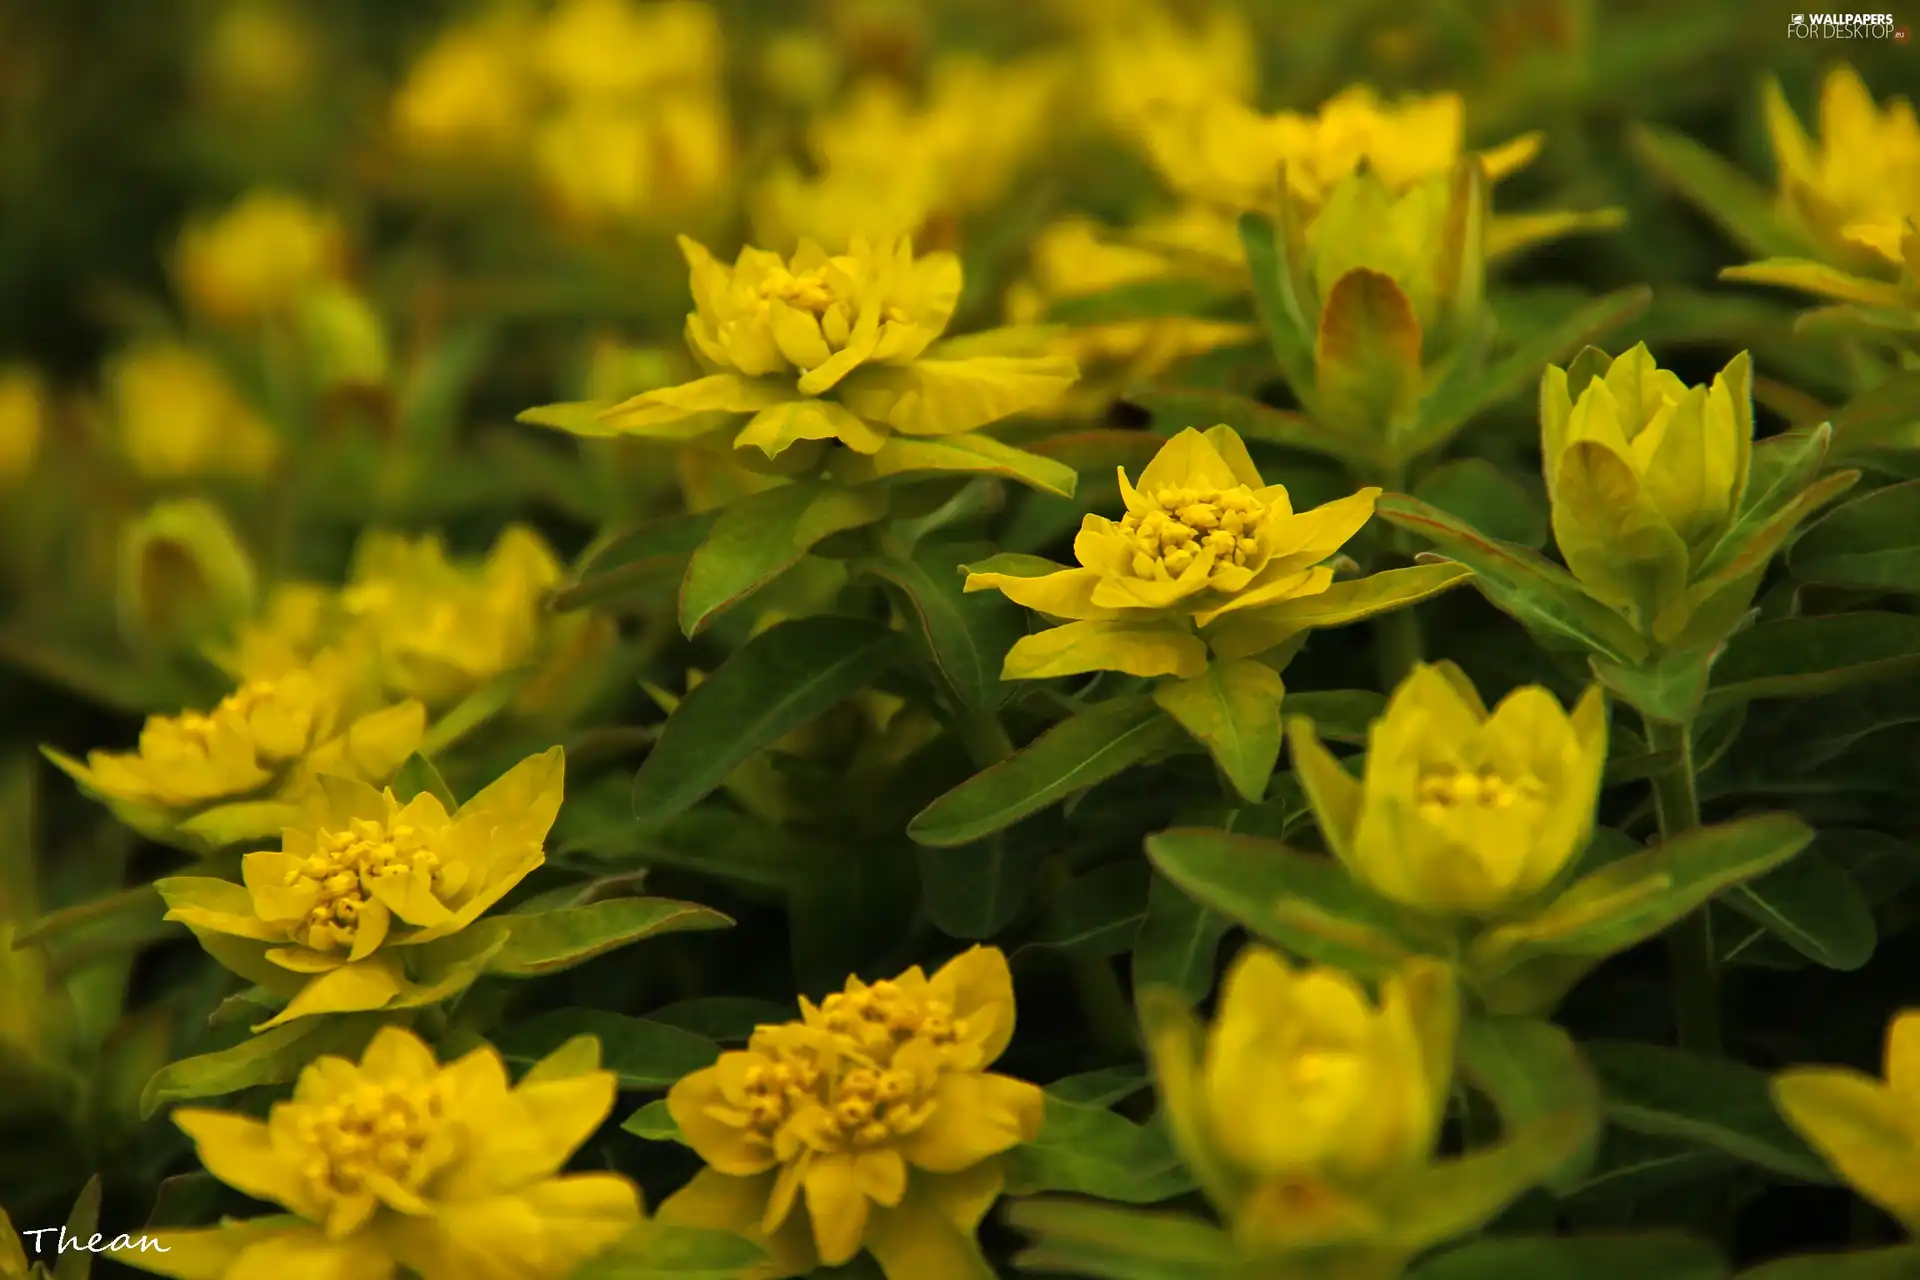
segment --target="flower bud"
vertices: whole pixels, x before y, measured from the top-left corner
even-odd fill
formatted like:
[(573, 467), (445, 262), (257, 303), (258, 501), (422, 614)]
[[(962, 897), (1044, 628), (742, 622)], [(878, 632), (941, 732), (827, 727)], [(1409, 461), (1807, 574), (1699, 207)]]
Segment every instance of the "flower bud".
[(383, 385), (389, 372), (389, 351), (384, 324), (365, 299), (345, 287), (327, 286), (307, 294), (298, 304), (296, 318), (311, 361), (314, 376), (322, 387)]
[(160, 502), (123, 532), (119, 552), (118, 611), (123, 632), (135, 645), (165, 647), (208, 640), (238, 623), (252, 612), (257, 580), (252, 559), (219, 509), (200, 499)]
[(345, 253), (344, 234), (333, 216), (287, 194), (264, 190), (253, 192), (220, 215), (193, 223), (182, 233), (173, 265), (181, 292), (190, 309), (219, 324), (245, 324), (288, 311), (308, 289), (339, 274)]

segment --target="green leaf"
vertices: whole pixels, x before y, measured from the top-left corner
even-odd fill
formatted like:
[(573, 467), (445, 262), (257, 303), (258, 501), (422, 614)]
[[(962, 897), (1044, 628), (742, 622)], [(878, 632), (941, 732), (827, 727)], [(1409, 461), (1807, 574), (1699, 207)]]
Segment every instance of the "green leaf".
[(603, 1068), (616, 1073), (623, 1089), (650, 1090), (666, 1089), (683, 1077), (712, 1064), (720, 1053), (719, 1046), (705, 1038), (673, 1026), (611, 1012), (584, 1008), (565, 1008), (542, 1014), (498, 1032), (494, 1042), (505, 1059), (516, 1066), (531, 1066), (576, 1036), (591, 1035), (599, 1040)]
[(1735, 635), (1716, 664), (1713, 683), (1703, 705), (1707, 712), (1761, 698), (1809, 697), (1860, 685), (1907, 678), (1920, 667), (1920, 616), (1864, 611), (1844, 614), (1784, 618), (1760, 622)]
[(733, 919), (700, 905), (663, 898), (622, 898), (531, 914), (502, 915), (511, 930), (507, 943), (488, 963), (489, 973), (519, 977), (535, 977), (562, 971), (619, 948), (659, 934), (731, 928)]
[(721, 1043), (745, 1043), (757, 1026), (791, 1020), (799, 1014), (797, 1007), (792, 1001), (784, 1004), (750, 997), (716, 996), (680, 1001), (654, 1010), (645, 1015), (648, 1021), (676, 1027)]
[(417, 749), (418, 754), (431, 758), (442, 754), (506, 709), (520, 691), (531, 673), (528, 669), (515, 669), (489, 680), (452, 707), (436, 721), (429, 725)]
[(601, 605), (650, 592), (681, 579), (692, 554), (707, 538), (719, 513), (713, 511), (661, 518), (601, 539), (584, 554), (572, 585), (557, 591), (550, 599), (548, 608), (561, 613)]
[(1913, 428), (1920, 420), (1920, 370), (1905, 370), (1885, 377), (1847, 403), (1832, 418), (1835, 448), (1844, 458), (1872, 448), (1911, 446)]
[(1094, 1107), (1108, 1108), (1151, 1087), (1151, 1077), (1140, 1067), (1125, 1066), (1105, 1068), (1062, 1078), (1047, 1086), (1046, 1093), (1063, 1101)]
[(1017, 1196), (1059, 1191), (1133, 1204), (1156, 1203), (1193, 1190), (1194, 1183), (1171, 1144), (1163, 1124), (1136, 1124), (1103, 1107), (1070, 1101), (1047, 1093), (1042, 1131), (1034, 1141), (1015, 1148), (1007, 1157), (1008, 1192)]
[(1446, 560), (1380, 571), (1334, 583), (1321, 592), (1234, 612), (1209, 625), (1202, 634), (1218, 658), (1229, 659), (1262, 656), (1272, 662), (1275, 651), (1291, 657), (1287, 644), (1299, 645), (1307, 631), (1345, 625), (1407, 606), (1464, 584), (1472, 575), (1467, 567)]
[(1568, 572), (1525, 548), (1494, 541), (1449, 515), (1408, 496), (1384, 493), (1375, 505), (1377, 517), (1430, 539), (1447, 558), (1463, 563), (1475, 572), (1474, 584), (1496, 606), (1534, 630), (1574, 642), (1617, 663), (1630, 664), (1644, 656), (1647, 647), (1622, 617), (1591, 597)]
[(874, 523), (885, 515), (889, 498), (883, 488), (846, 489), (820, 482), (810, 481), (781, 486), (740, 500), (720, 511), (707, 537), (693, 553), (680, 589), (679, 615), (682, 629), (690, 637), (700, 635), (720, 613), (761, 589), (797, 564), (815, 544), (834, 534)]
[(1200, 677), (1160, 682), (1152, 698), (1209, 752), (1236, 792), (1251, 804), (1261, 802), (1279, 755), (1282, 735), (1280, 709), (1285, 690), (1281, 677), (1271, 667), (1245, 659), (1212, 662)]
[(624, 1131), (649, 1141), (669, 1141), (685, 1144), (684, 1137), (669, 1111), (666, 1099), (662, 1098), (651, 1101), (628, 1117), (620, 1126)]
[(1146, 911), (1134, 943), (1131, 980), (1136, 991), (1158, 986), (1176, 990), (1189, 1006), (1198, 1006), (1213, 988), (1220, 945), (1233, 926), (1226, 916), (1194, 900), (1166, 877), (1156, 874), (1149, 885)]
[(900, 636), (883, 625), (851, 617), (819, 616), (783, 621), (752, 638), (679, 703), (633, 782), (633, 813), (644, 822), (659, 822), (685, 811), (716, 788), (735, 768), (764, 748), (805, 725), (866, 686), (905, 655)]
[(1326, 740), (1358, 745), (1366, 745), (1372, 723), (1384, 715), (1387, 699), (1385, 695), (1369, 690), (1339, 690), (1289, 693), (1286, 704), (1289, 716), (1301, 716), (1311, 720), (1319, 736)]
[(570, 1273), (566, 1280), (737, 1280), (765, 1261), (766, 1254), (758, 1245), (730, 1232), (648, 1221)]
[(1878, 939), (1871, 905), (1848, 873), (1816, 848), (1807, 851), (1769, 874), (1729, 890), (1720, 900), (1803, 955), (1826, 968), (1849, 971), (1863, 967), (1871, 957)]
[(1147, 852), (1157, 869), (1197, 901), (1240, 922), (1251, 931), (1302, 957), (1367, 975), (1385, 972), (1402, 962), (1414, 948), (1405, 936), (1408, 922), (1402, 913), (1360, 889), (1340, 864), (1330, 858), (1300, 853), (1272, 840), (1199, 829), (1176, 829), (1147, 837)]
[[(65, 1225), (65, 1235), (80, 1241), (90, 1241), (98, 1230), (102, 1194), (100, 1176), (96, 1174), (88, 1180), (73, 1205)], [(53, 1270), (53, 1280), (91, 1280), (93, 1253), (84, 1248), (61, 1253)]]
[(980, 840), (952, 847), (916, 845), (916, 860), (921, 880), (923, 908), (932, 924), (949, 936), (973, 940), (989, 939), (1013, 924), (1030, 901), (1042, 853), (1017, 831), (994, 833)]
[(893, 586), (906, 607), (903, 612), (915, 625), (942, 675), (965, 706), (977, 710), (992, 710), (1005, 701), (1009, 686), (999, 678), (1007, 651), (1026, 633), (1025, 612), (998, 592), (963, 593), (964, 575), (958, 570), (965, 553), (947, 546), (925, 543), (915, 549), (910, 560), (877, 559), (858, 562), (855, 568)]
[(397, 799), (404, 804), (424, 793), (433, 795), (451, 815), (457, 810), (460, 804), (432, 761), (418, 751), (405, 760), (390, 785)]
[(1560, 1190), (1562, 1200), (1578, 1200), (1581, 1205), (1612, 1206), (1638, 1205), (1665, 1193), (1723, 1176), (1736, 1169), (1739, 1163), (1723, 1153), (1671, 1138), (1651, 1137), (1615, 1126), (1604, 1129), (1593, 1169), (1579, 1182)]
[(1463, 458), (1442, 464), (1423, 475), (1412, 491), (1414, 497), (1501, 542), (1536, 549), (1544, 545), (1548, 534), (1548, 518), (1538, 499), (1504, 470), (1481, 458)]
[(1920, 592), (1920, 481), (1909, 481), (1872, 492), (1835, 507), (1799, 536), (1789, 556), (1789, 567), (1799, 580), (1824, 585), (1869, 590)]
[(1651, 289), (1638, 285), (1612, 292), (1579, 307), (1561, 321), (1529, 335), (1506, 354), (1490, 364), (1476, 381), (1448, 382), (1445, 395), (1431, 395), (1422, 402), (1406, 451), (1412, 457), (1434, 450), (1480, 413), (1536, 387), (1546, 367), (1568, 356), (1643, 312), (1653, 297)]
[(1594, 1105), (1598, 1087), (1572, 1039), (1560, 1028), (1539, 1018), (1473, 1017), (1462, 1026), (1459, 1049), (1462, 1071), (1493, 1101), (1507, 1130), (1517, 1129), (1557, 1111)]
[(75, 957), (98, 957), (119, 950), (133, 950), (158, 940), (182, 935), (183, 926), (164, 920), (167, 907), (151, 884), (141, 885), (44, 915), (14, 938), (13, 946), (36, 945), (44, 951), (55, 971), (69, 969)]
[(985, 435), (966, 433), (934, 438), (918, 438), (895, 435), (873, 456), (843, 453), (834, 460), (833, 475), (848, 484), (869, 485), (892, 478), (952, 474), (987, 475), (1015, 481), (1030, 488), (1063, 498), (1073, 498), (1079, 477), (1072, 467), (1045, 456), (1009, 445)]
[(1390, 439), (1420, 398), (1422, 379), (1422, 330), (1411, 300), (1391, 275), (1359, 266), (1340, 275), (1326, 294), (1315, 334), (1315, 420), (1340, 424), (1350, 435), (1371, 441)]
[(1133, 281), (1095, 293), (1055, 300), (1047, 310), (1045, 319), (1048, 324), (1093, 325), (1155, 317), (1190, 317), (1211, 314), (1240, 300), (1244, 295), (1207, 281), (1180, 277), (1167, 277)]
[(1920, 1271), (1920, 1245), (1904, 1245), (1890, 1248), (1859, 1251), (1812, 1254), (1778, 1260), (1740, 1273), (1736, 1280), (1909, 1280)]
[(1471, 1242), (1417, 1266), (1407, 1275), (1410, 1280), (1609, 1280), (1720, 1280), (1729, 1275), (1729, 1266), (1709, 1242), (1672, 1231), (1618, 1236), (1513, 1238), (1489, 1238)]
[(1102, 959), (1129, 951), (1145, 916), (1151, 870), (1142, 860), (1131, 856), (1124, 860), (1105, 865), (1073, 878), (1055, 894), (1036, 923), (1028, 945), (1061, 951), (1074, 956)]
[(1607, 690), (1649, 718), (1671, 724), (1685, 724), (1695, 721), (1710, 680), (1717, 649), (1663, 653), (1638, 666), (1622, 666), (1597, 655), (1589, 656), (1589, 665), (1596, 678)]
[(1711, 151), (1683, 135), (1658, 126), (1642, 123), (1631, 128), (1628, 142), (1637, 156), (1659, 177), (1707, 214), (1751, 254), (1762, 257), (1799, 255), (1806, 250), (1801, 238), (1789, 231), (1778, 215), (1778, 204), (1773, 193)]
[(1015, 1265), (1026, 1271), (1092, 1277), (1102, 1280), (1252, 1280), (1254, 1273), (1227, 1233), (1187, 1215), (1133, 1211), (1089, 1201), (1045, 1198), (1010, 1203), (1004, 1214), (1007, 1224), (1036, 1238), (1036, 1243), (1015, 1257)]
[(1127, 400), (1152, 415), (1154, 429), (1164, 435), (1192, 426), (1223, 424), (1233, 428), (1243, 439), (1279, 445), (1344, 460), (1365, 459), (1371, 446), (1350, 436), (1338, 426), (1320, 423), (1300, 413), (1276, 408), (1249, 398), (1224, 391), (1176, 389), (1156, 389), (1128, 393)]
[(303, 1067), (315, 1057), (326, 1054), (357, 1057), (383, 1021), (378, 1015), (347, 1014), (300, 1019), (243, 1040), (230, 1048), (173, 1062), (153, 1076), (141, 1094), (140, 1109), (142, 1118), (150, 1117), (168, 1103), (224, 1096), (249, 1087), (293, 1082)]
[(1257, 311), (1282, 376), (1311, 413), (1314, 381), (1314, 346), (1318, 316), (1308, 317), (1303, 302), (1294, 289), (1295, 270), (1288, 260), (1285, 239), (1272, 222), (1261, 214), (1247, 213), (1239, 217), (1238, 228), (1252, 282)]
[(944, 847), (965, 844), (1004, 829), (1064, 798), (1175, 748), (1185, 738), (1180, 729), (1147, 697), (1115, 699), (1098, 705), (1056, 725), (1031, 744), (936, 799), (908, 823), (908, 835), (920, 844)]
[(1683, 1139), (1713, 1149), (1781, 1175), (1822, 1185), (1837, 1181), (1825, 1162), (1786, 1124), (1773, 1103), (1766, 1073), (1733, 1061), (1655, 1045), (1622, 1041), (1593, 1041), (1583, 1047), (1601, 1081), (1606, 1113), (1611, 1123), (1642, 1134)]

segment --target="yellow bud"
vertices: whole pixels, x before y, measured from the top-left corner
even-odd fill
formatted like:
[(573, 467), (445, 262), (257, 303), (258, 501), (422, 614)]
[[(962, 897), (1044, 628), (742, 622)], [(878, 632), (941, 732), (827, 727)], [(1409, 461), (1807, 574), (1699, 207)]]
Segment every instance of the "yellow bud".
[(170, 645), (202, 641), (223, 633), (252, 610), (256, 589), (253, 561), (220, 511), (201, 499), (190, 499), (158, 503), (123, 533), (119, 553), (118, 606), (123, 633), (141, 646)]
[(0, 486), (15, 483), (24, 478), (35, 461), (43, 434), (46, 414), (45, 390), (38, 375), (30, 369), (15, 366), (0, 368)]

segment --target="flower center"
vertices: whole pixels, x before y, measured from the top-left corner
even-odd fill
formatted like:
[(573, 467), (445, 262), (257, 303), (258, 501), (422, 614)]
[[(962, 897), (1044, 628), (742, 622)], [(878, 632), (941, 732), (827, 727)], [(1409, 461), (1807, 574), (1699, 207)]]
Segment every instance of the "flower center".
[(359, 919), (376, 881), (412, 872), (422, 877), (430, 888), (447, 888), (438, 855), (429, 847), (426, 833), (406, 823), (390, 828), (374, 820), (352, 819), (347, 830), (323, 830), (317, 835), (315, 852), (301, 866), (288, 873), (285, 883), (290, 888), (305, 881), (313, 885), (317, 901), (294, 931), (294, 940), (317, 950), (350, 949), (356, 937)]
[(840, 299), (837, 292), (823, 270), (817, 270), (798, 275), (784, 269), (775, 269), (761, 285), (760, 290), (762, 298), (780, 301), (820, 318)]
[(1163, 488), (1144, 496), (1152, 506), (1143, 513), (1129, 512), (1121, 521), (1121, 530), (1130, 537), (1133, 547), (1132, 571), (1140, 578), (1179, 577), (1202, 553), (1211, 552), (1215, 563), (1243, 566), (1259, 549), (1255, 534), (1267, 509), (1244, 484), (1229, 490), (1185, 488)]
[(1540, 801), (1544, 795), (1544, 789), (1537, 779), (1525, 777), (1516, 781), (1502, 777), (1490, 766), (1471, 771), (1449, 766), (1424, 772), (1418, 783), (1419, 805), (1432, 817), (1458, 809), (1507, 809), (1522, 801)]
[(423, 1153), (441, 1123), (442, 1097), (433, 1083), (394, 1088), (368, 1082), (343, 1097), (324, 1104), (283, 1104), (293, 1114), (291, 1127), (303, 1149), (302, 1173), (318, 1197), (325, 1203), (377, 1191), (388, 1182), (409, 1189), (416, 1188), (430, 1170)]
[(152, 735), (152, 748), (146, 752), (150, 755), (209, 757), (217, 727), (223, 718), (236, 717), (244, 721), (257, 709), (274, 698), (278, 691), (277, 682), (270, 680), (258, 680), (247, 683), (206, 712), (189, 711), (173, 717), (155, 719), (149, 722), (148, 733)]

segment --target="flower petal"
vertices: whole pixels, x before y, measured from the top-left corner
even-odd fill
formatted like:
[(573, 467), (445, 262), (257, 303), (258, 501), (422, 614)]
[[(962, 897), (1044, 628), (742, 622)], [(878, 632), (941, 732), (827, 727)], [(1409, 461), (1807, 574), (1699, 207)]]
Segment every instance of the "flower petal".
[(984, 1258), (972, 1234), (1005, 1183), (996, 1160), (963, 1174), (937, 1178), (917, 1176), (899, 1207), (873, 1209), (866, 1231), (867, 1248), (888, 1280), (992, 1280), (996, 1273)]
[(254, 940), (276, 942), (285, 940), (286, 929), (261, 920), (255, 910), (254, 899), (244, 886), (212, 877), (176, 876), (155, 881), (155, 886), (168, 907), (166, 919), (183, 923), (197, 930), (206, 930)]
[(944, 1074), (936, 1085), (933, 1111), (924, 1125), (899, 1139), (899, 1148), (907, 1160), (919, 1168), (940, 1174), (964, 1170), (1039, 1135), (1045, 1096), (1037, 1086), (1013, 1078), (990, 1073), (961, 1072)]
[(991, 589), (999, 590), (1013, 602), (1049, 616), (1083, 621), (1110, 620), (1123, 616), (1120, 610), (1092, 605), (1091, 595), (1103, 578), (1095, 569), (1075, 568), (1035, 577), (1026, 577), (994, 572), (969, 574), (963, 588), (968, 592)]
[(759, 411), (733, 438), (735, 448), (757, 448), (769, 458), (776, 458), (798, 442), (812, 440), (839, 440), (858, 453), (873, 454), (885, 443), (886, 435), (837, 402), (818, 399), (788, 400)]
[(327, 1013), (356, 1012), (382, 1008), (400, 994), (405, 984), (394, 962), (378, 959), (356, 963), (350, 963), (309, 981), (277, 1016), (253, 1028), (258, 1032), (301, 1017)]
[(238, 1113), (183, 1107), (173, 1112), (174, 1123), (194, 1142), (201, 1165), (219, 1180), (257, 1199), (271, 1201), (310, 1218), (325, 1207), (314, 1196), (297, 1163), (274, 1149), (267, 1123)]
[(860, 1251), (870, 1204), (861, 1187), (853, 1155), (839, 1154), (817, 1158), (806, 1173), (804, 1184), (807, 1212), (812, 1224), (815, 1244), (823, 1263), (830, 1266), (843, 1265)]
[(775, 1280), (806, 1275), (818, 1267), (819, 1259), (805, 1214), (790, 1214), (780, 1228), (770, 1236), (760, 1230), (760, 1222), (776, 1175), (770, 1172), (750, 1177), (735, 1177), (704, 1168), (687, 1184), (661, 1203), (654, 1216), (659, 1222), (733, 1232), (762, 1247), (769, 1254), (769, 1263), (749, 1273), (745, 1280)]
[(1140, 677), (1171, 675), (1188, 678), (1199, 675), (1207, 665), (1206, 644), (1176, 623), (1134, 623), (1103, 621), (1076, 621), (1020, 638), (1009, 651), (1003, 663), (1002, 679), (1041, 679), (1109, 669)]
[[(689, 1146), (714, 1170), (732, 1176), (752, 1176), (771, 1169), (777, 1162), (770, 1146), (741, 1124), (732, 1124), (710, 1113), (714, 1110), (732, 1110), (720, 1087), (724, 1071), (718, 1064), (684, 1076), (670, 1088), (666, 1099), (669, 1112)], [(736, 1051), (721, 1055), (729, 1067), (739, 1060), (759, 1061), (757, 1055)]]

